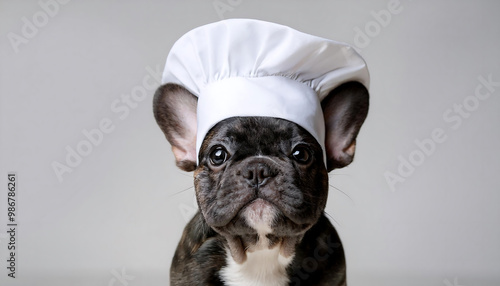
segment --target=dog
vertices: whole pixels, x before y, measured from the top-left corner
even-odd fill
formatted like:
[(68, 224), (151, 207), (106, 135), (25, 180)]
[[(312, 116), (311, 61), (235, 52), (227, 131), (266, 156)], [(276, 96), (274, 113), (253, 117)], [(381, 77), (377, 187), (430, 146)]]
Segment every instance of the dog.
[(351, 164), (354, 157), (357, 135), (368, 113), (369, 101), (368, 90), (360, 82), (350, 81), (337, 86), (321, 102), (325, 123), (326, 137), (325, 141), (326, 163), (321, 147), (315, 138), (300, 126), (287, 120), (271, 117), (246, 116), (229, 118), (220, 122), (211, 129), (202, 142), (198, 155), (195, 150), (196, 138), (197, 98), (181, 85), (169, 83), (160, 86), (154, 94), (153, 107), (155, 119), (172, 147), (177, 166), (184, 171), (194, 171), (194, 184), (199, 210), (186, 226), (173, 258), (170, 273), (171, 285), (232, 285), (236, 286), (251, 285), (346, 285), (346, 265), (342, 243), (336, 231), (324, 213), (328, 195), (329, 181), (328, 172)]

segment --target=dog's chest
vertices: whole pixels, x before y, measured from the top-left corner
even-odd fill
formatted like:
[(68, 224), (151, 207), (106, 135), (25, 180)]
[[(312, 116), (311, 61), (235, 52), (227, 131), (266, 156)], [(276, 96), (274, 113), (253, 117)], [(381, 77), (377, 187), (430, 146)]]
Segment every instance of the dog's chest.
[(229, 286), (283, 286), (288, 285), (289, 279), (287, 275), (286, 268), (292, 261), (293, 257), (286, 258), (279, 254), (280, 248), (276, 247), (272, 249), (263, 249), (255, 251), (251, 253), (247, 253), (247, 260), (242, 264), (236, 264), (228, 250), (226, 258), (227, 264), (220, 272), (221, 279)]

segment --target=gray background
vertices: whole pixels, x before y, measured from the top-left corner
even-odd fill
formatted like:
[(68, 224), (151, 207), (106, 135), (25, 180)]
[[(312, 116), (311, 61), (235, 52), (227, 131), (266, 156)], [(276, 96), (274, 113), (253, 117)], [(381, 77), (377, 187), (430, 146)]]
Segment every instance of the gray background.
[[(349, 43), (355, 46), (365, 58), (371, 73), (371, 110), (359, 137), (355, 162), (347, 168), (335, 171), (330, 175), (332, 186), (327, 209), (344, 243), (347, 257), (349, 285), (500, 285), (500, 155), (498, 148), (500, 141), (500, 86), (481, 87), (480, 77), (500, 83), (500, 1), (486, 1), (281, 1), (222, 0), (218, 1), (48, 1), (3, 1), (0, 7), (0, 285), (167, 285), (170, 261), (184, 225), (195, 209), (191, 174), (176, 170), (168, 143), (156, 125), (151, 111), (152, 85), (158, 85), (152, 75), (162, 71), (167, 53), (176, 39), (192, 28), (226, 18), (254, 18), (285, 24), (304, 32)], [(17, 221), (18, 225), (17, 279), (8, 278), (6, 269), (7, 237), (6, 184), (9, 170), (18, 173)], [(83, 132), (97, 128), (106, 117), (114, 126), (77, 166), (58, 180), (52, 166), (53, 162), (65, 163), (68, 147), (74, 149), (87, 139)], [(427, 142), (436, 128), (446, 137), (425, 155), (414, 141)], [(388, 171), (402, 177), (392, 190), (384, 175)], [(401, 159), (417, 163), (413, 170), (398, 170)], [(127, 115), (121, 97), (136, 94)], [(453, 111), (456, 104), (468, 104), (469, 111), (460, 116)], [(478, 86), (481, 93), (491, 92), (490, 98), (479, 100), (474, 96)], [(47, 13), (40, 3), (52, 3)], [(27, 21), (36, 29), (26, 29)], [(225, 4), (226, 11), (216, 11)]]

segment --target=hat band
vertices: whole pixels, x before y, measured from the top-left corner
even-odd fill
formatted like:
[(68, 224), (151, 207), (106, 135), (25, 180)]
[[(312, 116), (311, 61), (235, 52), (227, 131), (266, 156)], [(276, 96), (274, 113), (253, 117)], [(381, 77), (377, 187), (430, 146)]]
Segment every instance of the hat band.
[(309, 132), (319, 143), (323, 151), (323, 158), (326, 165), (326, 155), (324, 143), (325, 139), (325, 127), (322, 109), (316, 92), (310, 87), (303, 83), (281, 76), (267, 76), (263, 77), (240, 77), (228, 78), (207, 84), (199, 93), (197, 111), (197, 120), (198, 128), (197, 132), (196, 153), (199, 154), (202, 143), (208, 132), (220, 121), (233, 117), (273, 117), (287, 120), (297, 124)]

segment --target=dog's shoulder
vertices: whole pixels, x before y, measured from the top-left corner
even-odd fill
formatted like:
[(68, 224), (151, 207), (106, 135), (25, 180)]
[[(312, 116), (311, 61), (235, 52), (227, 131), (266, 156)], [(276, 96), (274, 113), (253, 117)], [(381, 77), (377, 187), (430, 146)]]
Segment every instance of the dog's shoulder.
[(192, 286), (199, 285), (223, 285), (219, 278), (218, 271), (226, 265), (226, 254), (222, 238), (206, 224), (201, 214), (198, 212), (186, 226), (173, 258), (170, 273), (172, 285), (188, 285)]

